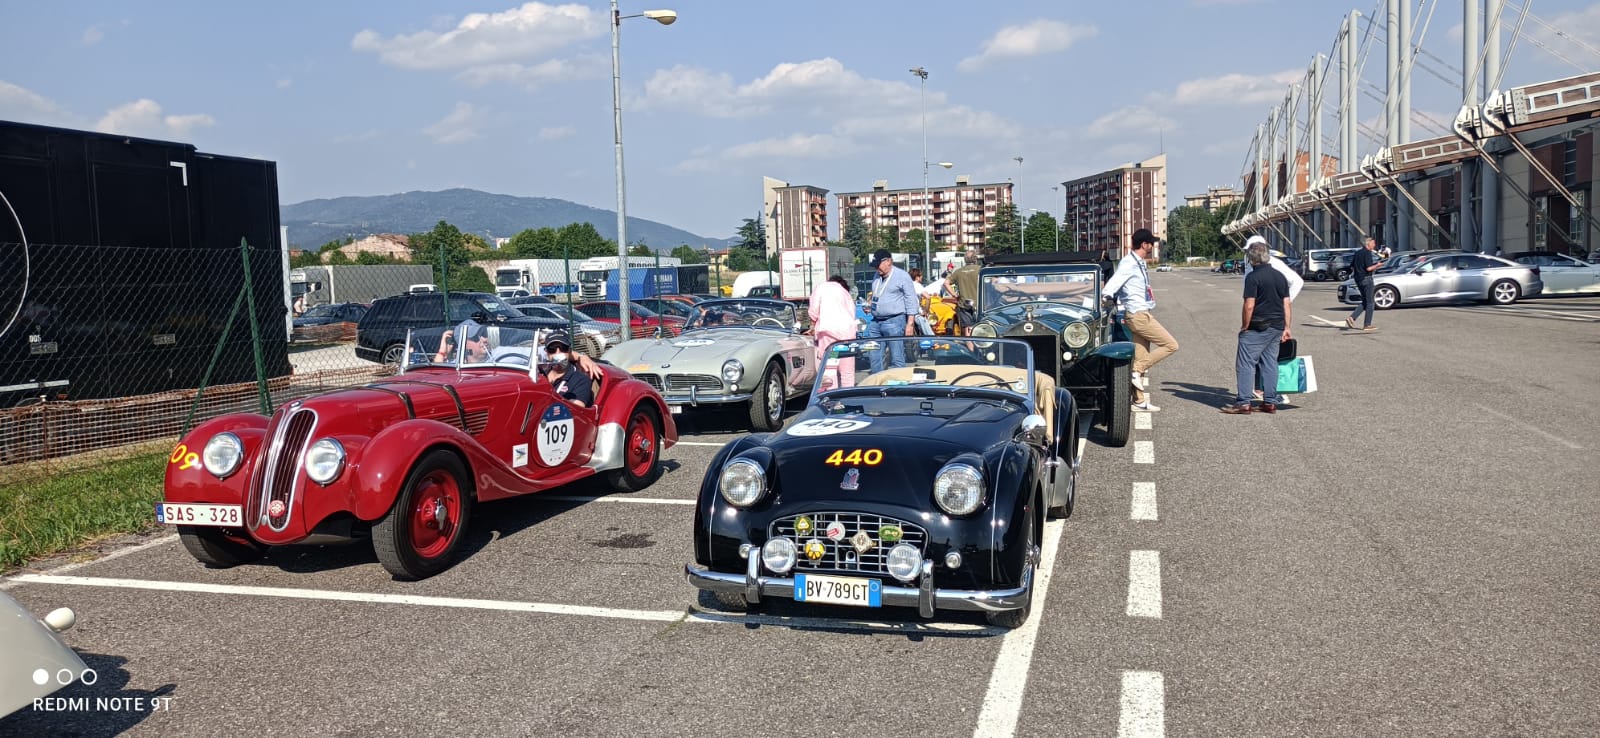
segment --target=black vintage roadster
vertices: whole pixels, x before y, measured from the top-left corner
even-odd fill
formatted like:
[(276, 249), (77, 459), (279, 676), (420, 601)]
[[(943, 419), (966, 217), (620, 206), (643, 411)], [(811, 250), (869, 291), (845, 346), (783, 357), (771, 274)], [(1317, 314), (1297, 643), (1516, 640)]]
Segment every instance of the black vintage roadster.
[(1129, 441), (1131, 414), (1131, 367), (1135, 346), (1119, 333), (1111, 312), (1101, 305), (1102, 270), (1097, 262), (1089, 261), (1091, 253), (1057, 252), (989, 256), (980, 273), (980, 288), (977, 303), (980, 320), (972, 329), (973, 337), (1004, 337), (1022, 340), (1032, 348), (1036, 369), (1050, 376), (1076, 398), (1078, 409), (1095, 415), (1095, 421), (1105, 426), (1111, 446), (1122, 447)]
[(755, 607), (770, 597), (849, 607), (916, 607), (923, 618), (948, 610), (981, 611), (994, 626), (1016, 627), (1028, 618), (1046, 515), (1070, 516), (1075, 500), (1078, 422), (1073, 396), (1036, 368), (1030, 346), (1016, 340), (910, 337), (848, 341), (830, 347), (807, 408), (778, 433), (746, 436), (726, 445), (712, 462), (699, 492), (694, 526), (695, 560), (686, 567), (687, 580), (727, 608)]

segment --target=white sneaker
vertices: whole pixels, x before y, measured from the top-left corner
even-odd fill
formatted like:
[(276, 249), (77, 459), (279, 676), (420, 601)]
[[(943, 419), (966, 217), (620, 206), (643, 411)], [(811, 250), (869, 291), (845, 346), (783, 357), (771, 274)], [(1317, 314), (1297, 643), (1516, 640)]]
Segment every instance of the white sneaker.
[(1135, 371), (1131, 373), (1131, 382), (1133, 386), (1141, 391), (1148, 391), (1148, 378), (1141, 372)]
[(1160, 411), (1159, 407), (1154, 405), (1147, 397), (1143, 402), (1136, 402), (1132, 404), (1132, 409), (1136, 411), (1153, 412)]

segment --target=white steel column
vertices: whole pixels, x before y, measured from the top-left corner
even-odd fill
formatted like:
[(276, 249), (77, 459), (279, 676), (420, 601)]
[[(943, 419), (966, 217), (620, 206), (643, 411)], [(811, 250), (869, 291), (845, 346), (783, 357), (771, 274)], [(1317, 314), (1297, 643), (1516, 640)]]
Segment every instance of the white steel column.
[[(1477, 106), (1479, 99), (1477, 92), (1482, 69), (1478, 68), (1482, 45), (1479, 17), (1481, 10), (1479, 0), (1463, 0), (1462, 84), (1463, 106)], [(1476, 196), (1478, 188), (1478, 159), (1474, 157), (1461, 163), (1457, 176), (1459, 209), (1456, 226), (1459, 247), (1467, 252), (1478, 251), (1477, 226), (1474, 221), (1478, 218), (1482, 207)]]
[[(1480, 190), (1482, 251), (1490, 253), (1501, 250), (1499, 217), (1500, 189), (1499, 177), (1495, 167), (1485, 166), (1479, 168), (1481, 173)], [(1502, 0), (1485, 0), (1483, 29), (1484, 63), (1481, 77), (1484, 81), (1484, 101), (1494, 93), (1492, 87), (1500, 75), (1500, 22), (1503, 5)], [(1495, 156), (1494, 150), (1489, 149), (1490, 156)]]
[[(1307, 82), (1308, 102), (1308, 137), (1309, 141), (1308, 180), (1308, 191), (1315, 187), (1321, 172), (1322, 147), (1321, 134), (1322, 82), (1322, 55), (1316, 54), (1313, 58)], [(1323, 240), (1323, 230), (1321, 226), (1321, 209), (1310, 211), (1310, 224), (1319, 241)]]

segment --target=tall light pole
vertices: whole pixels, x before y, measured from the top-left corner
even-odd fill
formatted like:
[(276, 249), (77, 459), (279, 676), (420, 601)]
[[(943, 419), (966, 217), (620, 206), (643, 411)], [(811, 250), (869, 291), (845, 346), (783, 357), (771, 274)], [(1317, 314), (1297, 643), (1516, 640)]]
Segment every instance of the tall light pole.
[(649, 10), (639, 14), (622, 16), (618, 8), (618, 0), (611, 0), (611, 28), (613, 83), (613, 101), (617, 210), (617, 238), (619, 301), (619, 325), (621, 340), (626, 341), (632, 337), (628, 279), (628, 261), (625, 218), (625, 182), (620, 97), (620, 21), (625, 18), (645, 17), (664, 25), (671, 25), (678, 17), (674, 10)]
[(923, 268), (925, 274), (930, 273), (932, 268), (931, 261), (931, 238), (932, 214), (928, 183), (929, 164), (927, 154), (926, 117), (925, 94), (928, 72), (921, 66), (908, 70), (920, 79), (921, 126), (922, 130), (922, 153), (924, 182), (923, 195), (925, 250)]

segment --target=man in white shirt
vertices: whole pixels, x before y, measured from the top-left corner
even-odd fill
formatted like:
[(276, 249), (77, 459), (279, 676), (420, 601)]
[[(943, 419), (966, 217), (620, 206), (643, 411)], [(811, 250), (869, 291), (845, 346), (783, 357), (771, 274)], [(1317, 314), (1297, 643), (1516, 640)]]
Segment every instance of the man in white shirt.
[(1148, 387), (1148, 369), (1179, 350), (1179, 345), (1171, 335), (1153, 316), (1154, 300), (1145, 263), (1153, 252), (1156, 239), (1149, 229), (1140, 228), (1133, 234), (1131, 250), (1123, 258), (1103, 289), (1105, 300), (1118, 300), (1124, 311), (1124, 324), (1135, 341), (1135, 356), (1132, 367), (1133, 409), (1153, 412), (1160, 409), (1149, 400)]

